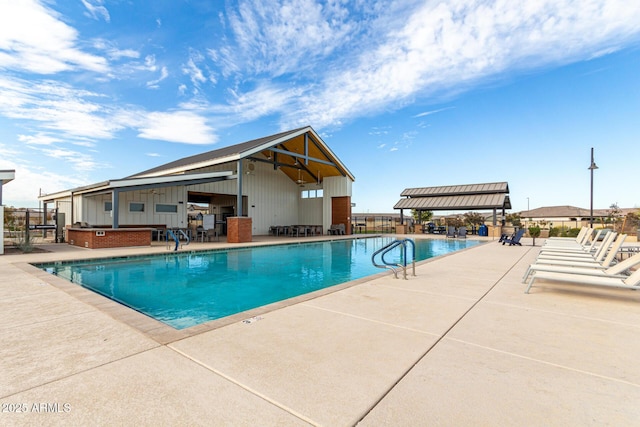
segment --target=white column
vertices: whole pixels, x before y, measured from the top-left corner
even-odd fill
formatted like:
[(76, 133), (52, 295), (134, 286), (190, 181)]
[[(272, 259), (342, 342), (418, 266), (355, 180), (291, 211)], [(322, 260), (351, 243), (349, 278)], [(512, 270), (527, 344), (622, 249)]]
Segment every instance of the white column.
[[(0, 255), (4, 254), (4, 206), (0, 205)], [(0, 183), (0, 187), (1, 189), (1, 185)]]

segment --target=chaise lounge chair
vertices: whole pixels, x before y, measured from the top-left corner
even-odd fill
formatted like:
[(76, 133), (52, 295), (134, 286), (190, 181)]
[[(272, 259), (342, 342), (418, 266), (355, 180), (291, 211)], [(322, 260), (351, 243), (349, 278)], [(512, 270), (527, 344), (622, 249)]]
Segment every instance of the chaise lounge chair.
[(582, 227), (581, 231), (578, 234), (575, 238), (561, 237), (549, 237), (545, 242), (545, 246), (578, 245), (584, 245), (593, 234), (593, 230), (587, 227)]
[(632, 274), (626, 278), (622, 278), (618, 275), (612, 276), (598, 276), (578, 274), (550, 272), (541, 272), (537, 273), (530, 278), (529, 283), (525, 291), (527, 294), (536, 279), (540, 279), (558, 282), (563, 282), (595, 286), (600, 286), (621, 288), (630, 289), (640, 289), (640, 268)]
[(600, 246), (596, 249), (595, 253), (575, 252), (570, 251), (568, 252), (541, 252), (538, 256), (537, 260), (546, 259), (573, 260), (579, 261), (581, 260), (588, 261), (592, 261), (594, 260), (600, 262), (604, 259), (616, 236), (616, 233), (609, 233)]
[[(586, 259), (571, 259), (563, 258), (565, 259), (555, 258), (556, 259), (548, 258), (541, 258), (531, 265), (549, 265), (568, 266), (592, 268), (606, 269), (612, 265), (619, 250), (627, 236), (623, 234), (618, 236), (618, 237), (614, 243), (610, 248), (603, 260), (592, 259), (594, 260)], [(529, 274), (528, 270), (523, 279), (523, 284)]]
[(466, 227), (461, 227), (458, 229), (458, 233), (457, 237), (460, 238), (466, 238), (467, 231)]
[(539, 272), (549, 272), (601, 276), (614, 276), (618, 275), (625, 276), (623, 273), (638, 264), (640, 264), (640, 254), (637, 254), (606, 269), (602, 267), (590, 266), (560, 265), (538, 264), (534, 264), (529, 267), (523, 278), (523, 283), (526, 283), (529, 278)]

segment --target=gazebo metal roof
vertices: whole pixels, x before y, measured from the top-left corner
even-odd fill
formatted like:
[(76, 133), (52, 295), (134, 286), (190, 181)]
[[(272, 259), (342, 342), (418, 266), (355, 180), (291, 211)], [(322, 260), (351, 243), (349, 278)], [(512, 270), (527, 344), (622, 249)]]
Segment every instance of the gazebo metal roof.
[(438, 210), (475, 210), (498, 209), (511, 209), (510, 199), (508, 195), (509, 191), (507, 182), (431, 187), (407, 188), (401, 194), (402, 198), (395, 204), (394, 209)]

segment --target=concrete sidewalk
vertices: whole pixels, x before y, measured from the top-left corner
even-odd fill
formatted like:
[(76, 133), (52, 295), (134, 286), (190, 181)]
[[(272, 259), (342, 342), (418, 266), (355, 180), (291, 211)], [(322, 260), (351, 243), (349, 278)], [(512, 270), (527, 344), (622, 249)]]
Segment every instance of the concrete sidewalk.
[(113, 303), (90, 300), (83, 288), (53, 282), (60, 279), (37, 272), (27, 262), (165, 251), (161, 248), (91, 251), (56, 244), (65, 252), (0, 256), (0, 396), (2, 425), (356, 425), (636, 425), (640, 419), (640, 368), (634, 357), (640, 350), (640, 294), (632, 291), (553, 284), (540, 281), (527, 296), (520, 279), (540, 248), (523, 239), (524, 247), (502, 246), (495, 241), (420, 264), (416, 276), (403, 281), (387, 274), (267, 312), (251, 313), (215, 329), (200, 328), (183, 335), (158, 334), (145, 329), (138, 313), (132, 312), (130, 319), (114, 313)]

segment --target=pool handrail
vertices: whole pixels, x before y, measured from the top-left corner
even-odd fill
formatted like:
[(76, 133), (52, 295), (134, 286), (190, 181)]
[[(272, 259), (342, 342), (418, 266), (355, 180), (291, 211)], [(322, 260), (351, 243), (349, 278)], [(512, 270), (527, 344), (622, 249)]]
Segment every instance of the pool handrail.
[[(392, 270), (395, 278), (398, 278), (396, 267), (402, 269), (403, 273), (403, 278), (407, 280), (407, 243), (410, 243), (412, 247), (412, 275), (415, 276), (415, 254), (416, 256), (415, 243), (410, 239), (396, 239), (373, 253), (371, 260), (374, 266), (380, 268), (384, 268)], [(401, 263), (396, 264), (396, 263), (385, 261), (385, 255), (400, 245), (401, 247)], [(378, 264), (375, 259), (375, 258), (379, 253), (382, 264)]]
[(175, 242), (175, 246), (174, 251), (177, 251), (179, 246), (179, 240), (178, 238), (172, 230), (168, 229), (167, 230), (166, 234), (167, 248), (169, 247), (169, 237), (171, 237)]

